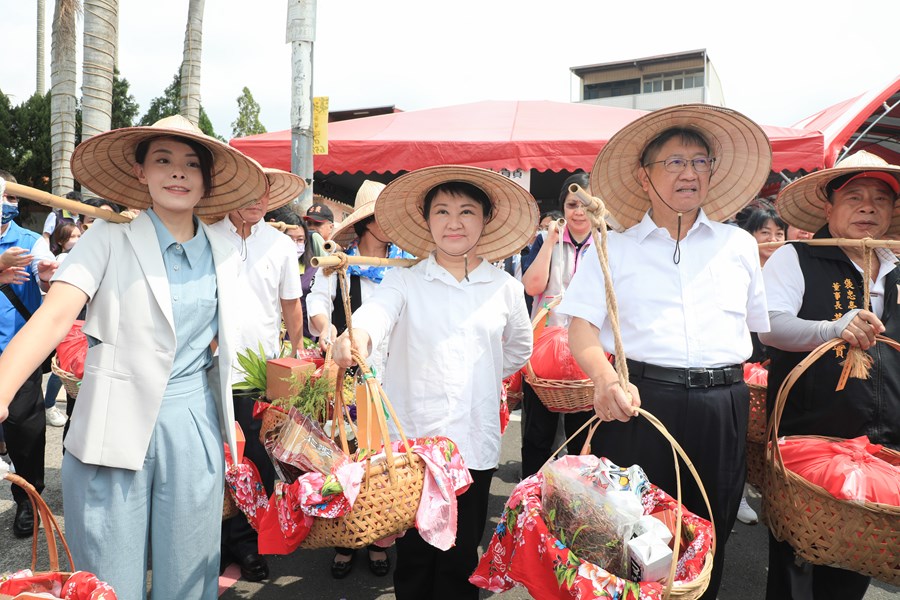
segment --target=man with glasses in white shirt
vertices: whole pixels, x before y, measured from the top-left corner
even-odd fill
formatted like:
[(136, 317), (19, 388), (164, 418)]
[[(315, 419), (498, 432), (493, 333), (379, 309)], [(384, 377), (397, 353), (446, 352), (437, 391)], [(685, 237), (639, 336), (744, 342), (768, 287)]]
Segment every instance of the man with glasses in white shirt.
[[(658, 417), (686, 451), (699, 472), (712, 506), (717, 542), (712, 578), (703, 598), (715, 598), (721, 580), (725, 543), (737, 514), (746, 473), (745, 446), (750, 401), (741, 365), (752, 353), (750, 331), (768, 331), (768, 317), (756, 242), (747, 232), (722, 223), (755, 197), (771, 171), (770, 143), (759, 126), (737, 112), (706, 105), (687, 105), (658, 110), (637, 120), (615, 134), (596, 159), (590, 186), (625, 232), (609, 234), (609, 264), (618, 304), (618, 319), (631, 382), (623, 389), (603, 349), (614, 350), (612, 329), (606, 305), (604, 282), (597, 253), (591, 251), (573, 279), (557, 312), (573, 317), (568, 333), (573, 355), (595, 385), (594, 408), (603, 421), (592, 443), (594, 452), (624, 466), (639, 464), (652, 482), (673, 495), (676, 487), (671, 447), (645, 419), (633, 418), (639, 405)], [(684, 505), (699, 515), (709, 517), (695, 482), (682, 479)]]

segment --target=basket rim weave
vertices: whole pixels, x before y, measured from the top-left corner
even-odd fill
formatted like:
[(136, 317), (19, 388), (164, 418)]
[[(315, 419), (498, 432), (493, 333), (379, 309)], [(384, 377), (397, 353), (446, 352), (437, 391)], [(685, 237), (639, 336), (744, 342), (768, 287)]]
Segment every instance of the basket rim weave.
[(78, 392), (80, 388), (81, 379), (77, 378), (74, 374), (64, 370), (59, 366), (58, 358), (55, 354), (51, 359), (50, 365), (51, 367), (51, 371), (59, 377), (65, 389), (67, 394), (73, 398), (77, 398)]

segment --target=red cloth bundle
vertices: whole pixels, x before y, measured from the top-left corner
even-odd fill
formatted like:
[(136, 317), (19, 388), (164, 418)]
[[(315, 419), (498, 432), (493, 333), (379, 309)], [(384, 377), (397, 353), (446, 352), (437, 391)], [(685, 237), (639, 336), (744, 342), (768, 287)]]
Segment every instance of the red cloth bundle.
[(571, 381), (587, 379), (587, 375), (583, 372), (576, 362), (569, 349), (568, 342), (568, 330), (564, 327), (556, 326), (552, 327), (546, 327), (534, 346), (531, 362), (532, 368), (536, 376), (542, 379)]
[(73, 374), (79, 379), (83, 379), (84, 369), (84, 364), (88, 347), (86, 335), (82, 332), (83, 320), (77, 320), (73, 324), (69, 332), (56, 348), (58, 364), (62, 370)]
[(29, 570), (25, 570), (13, 574), (7, 579), (0, 581), (0, 596), (16, 598), (20, 594), (46, 594), (53, 598), (64, 598), (68, 600), (116, 600), (116, 594), (110, 585), (101, 581), (93, 574), (83, 571), (77, 571), (71, 574), (63, 572), (46, 572), (34, 574)]
[(879, 445), (870, 444), (866, 436), (847, 440), (833, 441), (821, 438), (796, 436), (778, 442), (785, 467), (810, 482), (823, 488), (836, 498), (861, 502), (866, 501), (896, 506), (900, 506), (900, 467), (891, 464), (877, 455), (884, 449)]

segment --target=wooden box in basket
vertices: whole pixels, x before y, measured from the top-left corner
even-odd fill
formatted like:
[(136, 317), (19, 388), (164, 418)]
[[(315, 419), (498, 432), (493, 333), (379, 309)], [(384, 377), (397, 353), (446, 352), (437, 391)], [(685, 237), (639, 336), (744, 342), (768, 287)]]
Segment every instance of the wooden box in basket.
[(266, 397), (269, 401), (289, 397), (296, 394), (299, 390), (292, 390), (291, 377), (296, 376), (298, 380), (302, 382), (312, 374), (317, 367), (314, 363), (294, 358), (279, 358), (277, 359), (269, 359), (266, 364)]

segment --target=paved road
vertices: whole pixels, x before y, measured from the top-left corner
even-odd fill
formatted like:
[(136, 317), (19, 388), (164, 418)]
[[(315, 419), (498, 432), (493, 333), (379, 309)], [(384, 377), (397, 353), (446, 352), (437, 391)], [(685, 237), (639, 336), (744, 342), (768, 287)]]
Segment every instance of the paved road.
[[(287, 556), (270, 558), (271, 579), (260, 584), (238, 581), (222, 594), (222, 600), (252, 599), (259, 600), (294, 598), (325, 600), (388, 600), (394, 598), (390, 576), (379, 578), (368, 572), (362, 551), (351, 575), (346, 580), (336, 581), (330, 577), (329, 566), (332, 555), (331, 550), (304, 551)], [(719, 595), (720, 600), (760, 600), (764, 598), (767, 555), (767, 536), (764, 526), (747, 526), (738, 522), (727, 546), (726, 569)], [(491, 491), (490, 514), (494, 515), (485, 538), (485, 545), (509, 494), (518, 480), (520, 428), (516, 412), (504, 437), (500, 467), (495, 475)], [(30, 565), (31, 541), (14, 539), (11, 530), (14, 508), (8, 486), (4, 483), (0, 488), (0, 573)], [(53, 512), (61, 519), (62, 513), (59, 473), (61, 458), (61, 427), (48, 429), (46, 489), (44, 496)], [(895, 600), (900, 597), (900, 589), (876, 581), (865, 596), (866, 600)], [(518, 588), (505, 593), (493, 595), (485, 591), (481, 596), (505, 600), (517, 600), (531, 598), (524, 589)], [(750, 498), (751, 505), (759, 509), (759, 498)], [(233, 574), (236, 569), (232, 568), (226, 574)]]

